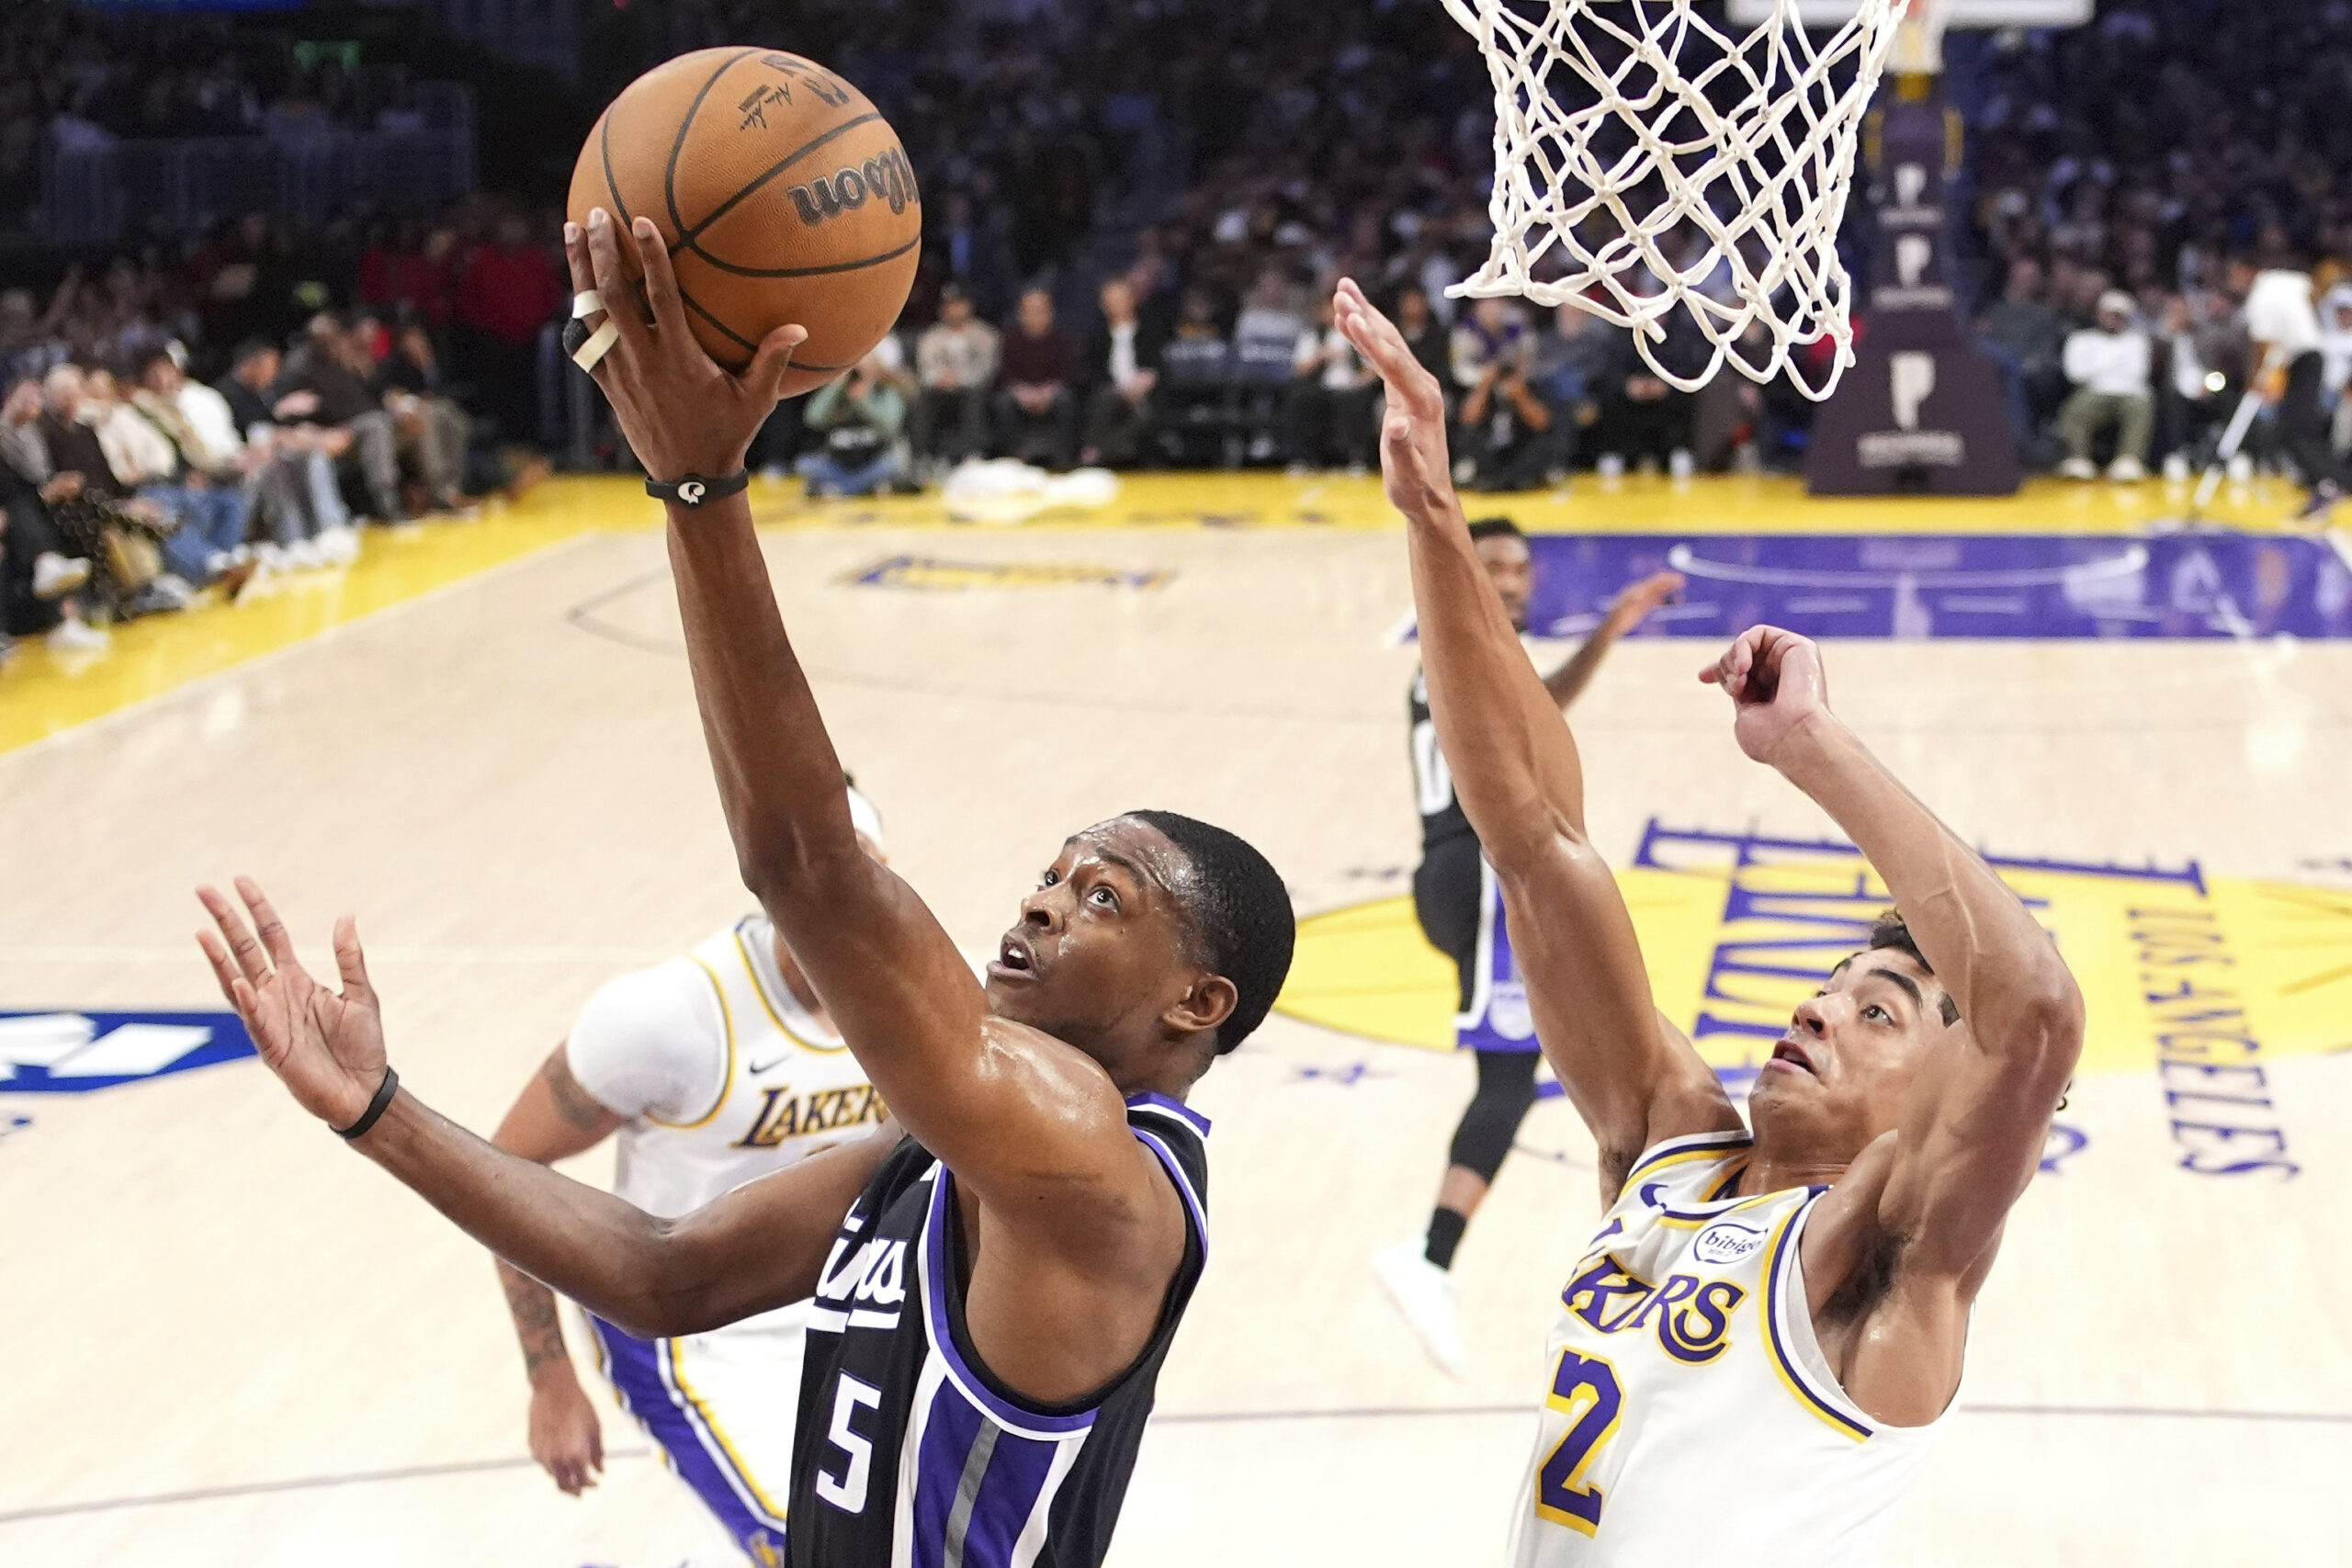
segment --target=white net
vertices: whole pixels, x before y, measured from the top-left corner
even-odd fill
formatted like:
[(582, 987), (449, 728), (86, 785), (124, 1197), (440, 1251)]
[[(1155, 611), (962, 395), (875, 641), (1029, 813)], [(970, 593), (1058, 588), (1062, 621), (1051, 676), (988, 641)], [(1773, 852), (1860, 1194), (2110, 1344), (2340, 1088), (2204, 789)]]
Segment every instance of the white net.
[[(1443, 0), (1450, 13), (1480, 41), (1494, 85), (1497, 114), (1492, 251), (1479, 273), (1449, 289), (1450, 296), (1522, 296), (1546, 307), (1570, 301), (1631, 331), (1643, 360), (1666, 382), (1693, 391), (1728, 362), (1758, 382), (1783, 373), (1810, 398), (1826, 398), (1851, 357), (1850, 283), (1837, 252), (1861, 122), (1910, 0), (1861, 0), (1851, 17), (1819, 39), (1806, 33), (1794, 0), (1777, 0), (1771, 16), (1738, 39), (1713, 27), (1690, 0)], [(1800, 351), (1826, 338), (1835, 353), (1809, 377)], [(1674, 311), (1686, 311), (1701, 338), (1669, 333)]]

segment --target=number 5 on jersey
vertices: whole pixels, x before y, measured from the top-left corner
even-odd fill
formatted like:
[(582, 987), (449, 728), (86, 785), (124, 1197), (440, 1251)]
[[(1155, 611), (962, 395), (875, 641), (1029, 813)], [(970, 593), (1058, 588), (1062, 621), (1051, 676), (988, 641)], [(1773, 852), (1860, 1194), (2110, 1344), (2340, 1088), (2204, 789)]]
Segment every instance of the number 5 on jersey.
[(1535, 1508), (1540, 1517), (1590, 1536), (1597, 1532), (1603, 1503), (1602, 1492), (1585, 1479), (1600, 1449), (1616, 1432), (1623, 1403), (1622, 1390), (1613, 1368), (1606, 1359), (1564, 1350), (1545, 1404), (1569, 1417), (1569, 1424), (1539, 1469)]
[(846, 1461), (839, 1476), (820, 1469), (815, 1480), (815, 1491), (820, 1498), (848, 1514), (861, 1514), (866, 1501), (873, 1448), (872, 1440), (854, 1430), (853, 1421), (859, 1407), (878, 1408), (881, 1396), (879, 1390), (844, 1373), (839, 1377), (828, 1438), (840, 1450)]

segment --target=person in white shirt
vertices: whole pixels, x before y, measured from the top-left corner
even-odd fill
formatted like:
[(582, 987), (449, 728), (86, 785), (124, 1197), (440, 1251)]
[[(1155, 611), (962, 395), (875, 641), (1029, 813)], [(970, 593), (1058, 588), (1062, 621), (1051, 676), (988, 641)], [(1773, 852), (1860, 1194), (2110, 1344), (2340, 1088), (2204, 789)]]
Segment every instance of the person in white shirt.
[(1327, 297), (1318, 304), (1316, 321), (1299, 333), (1294, 357), (1295, 377), (1285, 406), (1284, 446), (1292, 464), (1301, 469), (1342, 467), (1358, 473), (1376, 460), (1377, 423), (1374, 414), (1380, 392), (1380, 381), (1335, 323), (1330, 300)]
[[(790, 953), (764, 916), (752, 915), (719, 931), (686, 954), (610, 981), (586, 1002), (568, 1036), (526, 1085), (492, 1140), (498, 1148), (545, 1164), (580, 1155), (618, 1134), (615, 1192), (650, 1214), (672, 1218), (831, 1146), (874, 1134), (888, 1114)], [(643, 1340), (594, 1316), (586, 1318), (599, 1366), (614, 1392), (741, 1551), (763, 1568), (780, 1564), (808, 1303), (803, 1302), (707, 1333), (673, 1339)], [(600, 1422), (571, 1365), (553, 1292), (501, 1260), (496, 1266), (522, 1347), (530, 1389), (529, 1450), (561, 1490), (575, 1496), (594, 1485), (604, 1462)], [(865, 852), (882, 861), (880, 817), (851, 786), (851, 814)], [(698, 1568), (716, 1560), (697, 1553), (686, 1562)]]
[(1090, 340), (1082, 373), (1094, 382), (1089, 400), (1080, 461), (1084, 465), (1129, 466), (1140, 459), (1151, 415), (1151, 395), (1158, 386), (1159, 352), (1166, 335), (1141, 317), (1133, 287), (1124, 276), (1114, 276), (1102, 285), (1098, 297), (1102, 321)]
[(2144, 478), (2154, 409), (2151, 383), (2152, 345), (2148, 335), (2135, 324), (2136, 300), (2123, 290), (2108, 290), (2098, 301), (2097, 325), (2074, 332), (2064, 342), (2063, 363), (2065, 375), (2075, 389), (2060, 411), (2060, 429), (2068, 451), (2060, 471), (2069, 479), (2090, 479), (2098, 474), (2091, 453), (2098, 435), (2111, 427), (2116, 431), (2116, 454), (2107, 474), (2117, 482), (2136, 483)]
[(2346, 479), (2331, 446), (2323, 400), (2323, 335), (2309, 274), (2281, 262), (2265, 266), (2241, 255), (2228, 263), (2226, 288), (2240, 301), (2246, 332), (2253, 344), (2254, 386), (2273, 404), (2278, 444), (2294, 463), (2309, 493), (2302, 518), (2322, 518), (2343, 495)]
[(916, 350), (919, 389), (913, 402), (911, 437), (917, 458), (952, 463), (981, 455), (988, 439), (988, 398), (999, 364), (999, 333), (993, 326), (976, 318), (970, 299), (961, 285), (950, 281), (941, 291), (938, 321), (920, 334)]

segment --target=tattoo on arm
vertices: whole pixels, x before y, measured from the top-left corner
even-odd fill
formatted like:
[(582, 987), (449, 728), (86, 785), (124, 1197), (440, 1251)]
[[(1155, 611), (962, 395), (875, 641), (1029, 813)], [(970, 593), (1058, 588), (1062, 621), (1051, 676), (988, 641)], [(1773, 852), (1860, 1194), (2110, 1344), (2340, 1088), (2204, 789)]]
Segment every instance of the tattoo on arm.
[(548, 1288), (501, 1260), (496, 1266), (524, 1354), (526, 1377), (535, 1379), (543, 1366), (568, 1363), (568, 1354), (554, 1294)]
[(560, 1049), (548, 1056), (541, 1070), (557, 1110), (568, 1123), (583, 1131), (596, 1131), (605, 1125), (612, 1113), (579, 1084), (570, 1069), (565, 1053)]

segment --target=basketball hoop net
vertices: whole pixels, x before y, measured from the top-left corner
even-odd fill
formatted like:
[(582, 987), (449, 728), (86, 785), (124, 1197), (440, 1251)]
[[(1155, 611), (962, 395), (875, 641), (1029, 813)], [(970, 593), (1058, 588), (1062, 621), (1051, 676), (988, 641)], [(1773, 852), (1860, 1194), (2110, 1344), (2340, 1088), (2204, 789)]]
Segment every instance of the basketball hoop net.
[[(1630, 331), (1650, 371), (1681, 389), (1697, 390), (1726, 362), (1759, 382), (1783, 372), (1810, 399), (1826, 399), (1852, 358), (1849, 280), (1835, 248), (1850, 186), (1859, 129), (1911, 0), (1869, 0), (1817, 46), (1798, 17), (1797, 0), (1775, 0), (1772, 15), (1736, 42), (1699, 16), (1693, 0), (1443, 0), (1449, 11), (1477, 39), (1489, 65), (1497, 107), (1491, 253), (1477, 275), (1446, 290), (1451, 297), (1521, 296), (1545, 307), (1569, 301)], [(1703, 372), (1660, 364), (1666, 317), (1686, 309), (1713, 350)], [(1836, 355), (1817, 386), (1802, 374), (1793, 351), (1827, 337)]]

